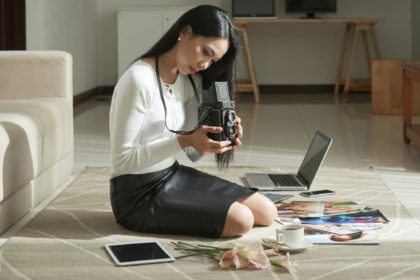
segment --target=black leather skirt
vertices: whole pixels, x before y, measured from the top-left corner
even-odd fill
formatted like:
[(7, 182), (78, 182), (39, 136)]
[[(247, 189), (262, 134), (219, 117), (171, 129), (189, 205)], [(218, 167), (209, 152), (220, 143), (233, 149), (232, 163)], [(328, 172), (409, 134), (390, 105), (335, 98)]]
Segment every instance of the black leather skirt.
[(124, 227), (135, 231), (156, 233), (189, 235), (218, 238), (223, 231), (227, 213), (232, 203), (255, 193), (255, 189), (246, 188), (231, 182), (186, 166), (180, 165), (176, 162), (173, 166), (161, 171), (144, 174), (132, 174), (122, 175), (111, 179), (111, 201), (113, 212), (117, 222)]

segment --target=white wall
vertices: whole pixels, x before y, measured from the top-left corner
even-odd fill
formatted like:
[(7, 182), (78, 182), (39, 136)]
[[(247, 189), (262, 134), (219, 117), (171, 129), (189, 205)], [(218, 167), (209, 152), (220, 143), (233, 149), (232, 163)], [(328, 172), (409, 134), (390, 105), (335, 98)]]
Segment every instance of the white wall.
[(419, 59), (420, 59), (420, 1), (418, 0), (412, 0), (412, 58)]
[(75, 95), (93, 88), (98, 85), (97, 66), (97, 39), (96, 41), (97, 13), (96, 0), (26, 0), (26, 16), (27, 50), (62, 50), (70, 52), (73, 57), (73, 65), (74, 95)]
[[(344, 25), (336, 24), (287, 24), (259, 25), (255, 24), (249, 27), (250, 40), (254, 55), (257, 77), (260, 84), (330, 84), (334, 83), (344, 31)], [(318, 14), (323, 17), (348, 18), (365, 18), (384, 19), (376, 26), (383, 58), (406, 58), (411, 56), (411, 5), (410, 0), (338, 0), (337, 14)], [(354, 71), (355, 78), (363, 78), (368, 76), (366, 60), (361, 47), (358, 55)], [(302, 15), (284, 14), (284, 0), (277, 1), (277, 16), (281, 18), (298, 17)]]
[[(179, 0), (175, 1), (171, 0), (98, 0), (98, 49), (99, 65), (98, 69), (99, 73), (99, 84), (104, 85), (111, 85), (115, 84), (118, 78), (117, 47), (117, 12), (119, 9), (140, 7), (168, 6), (172, 7), (181, 6), (193, 6), (203, 4), (210, 4), (227, 9), (230, 5), (230, 1), (222, 0), (205, 1), (195, 0)], [(134, 28), (147, 28), (147, 26), (139, 26)]]
[[(73, 54), (74, 62), (74, 93), (78, 94), (96, 86), (113, 85), (117, 82), (117, 9), (150, 6), (192, 6), (202, 4), (212, 4), (231, 11), (231, 0), (60, 0), (27, 0), (27, 49), (59, 49), (66, 50)], [(344, 26), (331, 24), (290, 24), (286, 25), (274, 24), (258, 25), (254, 24), (249, 26), (249, 34), (255, 60), (257, 76), (260, 84), (334, 84)], [(338, 0), (338, 14), (326, 15), (324, 17), (343, 17), (378, 18), (383, 20), (377, 27), (383, 58), (409, 58), (413, 56), (419, 57), (419, 14), (415, 15), (414, 10), (419, 10), (419, 0)], [(368, 75), (365, 59), (361, 51), (355, 66), (354, 77), (364, 77)], [(276, 0), (277, 16), (283, 18), (297, 17), (300, 15), (284, 15), (284, 0)], [(241, 59), (238, 70), (241, 76), (246, 76), (245, 62)], [(148, 28), (139, 26), (134, 28)]]
[[(259, 25), (255, 24), (249, 26), (249, 34), (254, 56), (256, 72), (260, 84), (333, 84), (334, 82), (343, 35), (344, 25), (324, 24), (283, 24)], [(404, 58), (411, 57), (411, 0), (338, 0), (338, 14), (324, 15), (326, 17), (342, 17), (375, 18), (384, 19), (377, 28), (383, 58)], [(98, 0), (98, 46), (99, 68), (99, 84), (113, 85), (117, 81), (116, 14), (119, 8), (150, 6), (182, 6), (195, 5), (207, 3), (219, 6), (229, 11), (231, 10), (231, 1), (203, 1), (185, 0), (181, 1), (161, 0)], [(367, 77), (368, 73), (364, 55), (361, 51), (355, 66), (354, 77)], [(284, 15), (284, 0), (277, 0), (276, 4), (277, 16), (283, 18), (297, 17), (301, 15)], [(238, 70), (241, 76), (246, 76), (245, 61), (241, 59)]]

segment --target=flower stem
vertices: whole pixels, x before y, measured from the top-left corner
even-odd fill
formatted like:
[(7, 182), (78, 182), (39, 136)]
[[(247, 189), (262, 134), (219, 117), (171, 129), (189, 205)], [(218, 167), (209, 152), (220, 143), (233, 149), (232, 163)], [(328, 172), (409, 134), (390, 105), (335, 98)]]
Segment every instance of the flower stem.
[(204, 253), (202, 252), (198, 252), (196, 253), (188, 254), (176, 257), (175, 258), (175, 259), (179, 259), (193, 256), (201, 255)]

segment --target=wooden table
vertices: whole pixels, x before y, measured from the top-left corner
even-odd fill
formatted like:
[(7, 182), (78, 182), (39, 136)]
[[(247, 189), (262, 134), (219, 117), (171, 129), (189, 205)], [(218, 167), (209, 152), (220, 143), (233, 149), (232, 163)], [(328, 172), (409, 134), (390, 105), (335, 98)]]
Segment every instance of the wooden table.
[(420, 124), (412, 124), (412, 99), (413, 95), (412, 86), (412, 82), (420, 83), (420, 64), (406, 64), (402, 66), (403, 70), (403, 132), (404, 142), (407, 144), (412, 143), (415, 145), (420, 147)]
[[(334, 95), (338, 95), (340, 87), (344, 79), (344, 94), (353, 91), (370, 91), (370, 82), (361, 84), (352, 79), (352, 74), (359, 37), (362, 36), (367, 61), (370, 73), (372, 59), (379, 59), (381, 56), (375, 26), (381, 20), (372, 19), (329, 18), (331, 19), (239, 19), (235, 20), (235, 24), (242, 35), (243, 43), (245, 51), (250, 81), (239, 83), (237, 91), (252, 91), (254, 95), (254, 99), (257, 104), (260, 100), (260, 93), (255, 72), (251, 48), (250, 46), (247, 28), (248, 24), (303, 24), (346, 24), (343, 41), (341, 49), (334, 90)], [(371, 56), (370, 47), (368, 40), (369, 35), (371, 35), (374, 57)], [(347, 67), (345, 65), (348, 47), (350, 42), (350, 50)]]

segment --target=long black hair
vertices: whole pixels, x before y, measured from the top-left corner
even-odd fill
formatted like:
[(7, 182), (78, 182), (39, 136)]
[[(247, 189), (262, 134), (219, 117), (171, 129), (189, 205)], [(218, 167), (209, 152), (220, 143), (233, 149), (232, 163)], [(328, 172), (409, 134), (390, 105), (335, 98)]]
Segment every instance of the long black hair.
[[(202, 77), (203, 88), (208, 89), (215, 81), (227, 81), (233, 100), (236, 99), (234, 92), (235, 76), (235, 61), (238, 50), (239, 41), (236, 30), (230, 18), (226, 12), (220, 8), (210, 5), (201, 5), (191, 9), (182, 15), (162, 37), (147, 52), (141, 55), (139, 59), (150, 57), (157, 57), (171, 50), (176, 44), (181, 31), (188, 26), (191, 27), (193, 36), (216, 37), (229, 40), (229, 47), (227, 51), (220, 60), (214, 63), (207, 69), (199, 72)], [(216, 161), (220, 169), (227, 168), (233, 159), (233, 149), (221, 154), (216, 154)]]
[(145, 53), (138, 58), (154, 57), (162, 55), (172, 49), (178, 41), (178, 38), (181, 32), (185, 27), (190, 26), (192, 30), (193, 35), (198, 36), (223, 38), (229, 40), (229, 47), (227, 51), (220, 60), (212, 64), (208, 69), (198, 72), (202, 76), (203, 86), (204, 89), (208, 89), (214, 81), (227, 81), (233, 94), (234, 74), (234, 64), (238, 50), (238, 38), (236, 30), (230, 18), (226, 12), (220, 8), (210, 5), (201, 5), (191, 9), (182, 15), (162, 37)]

